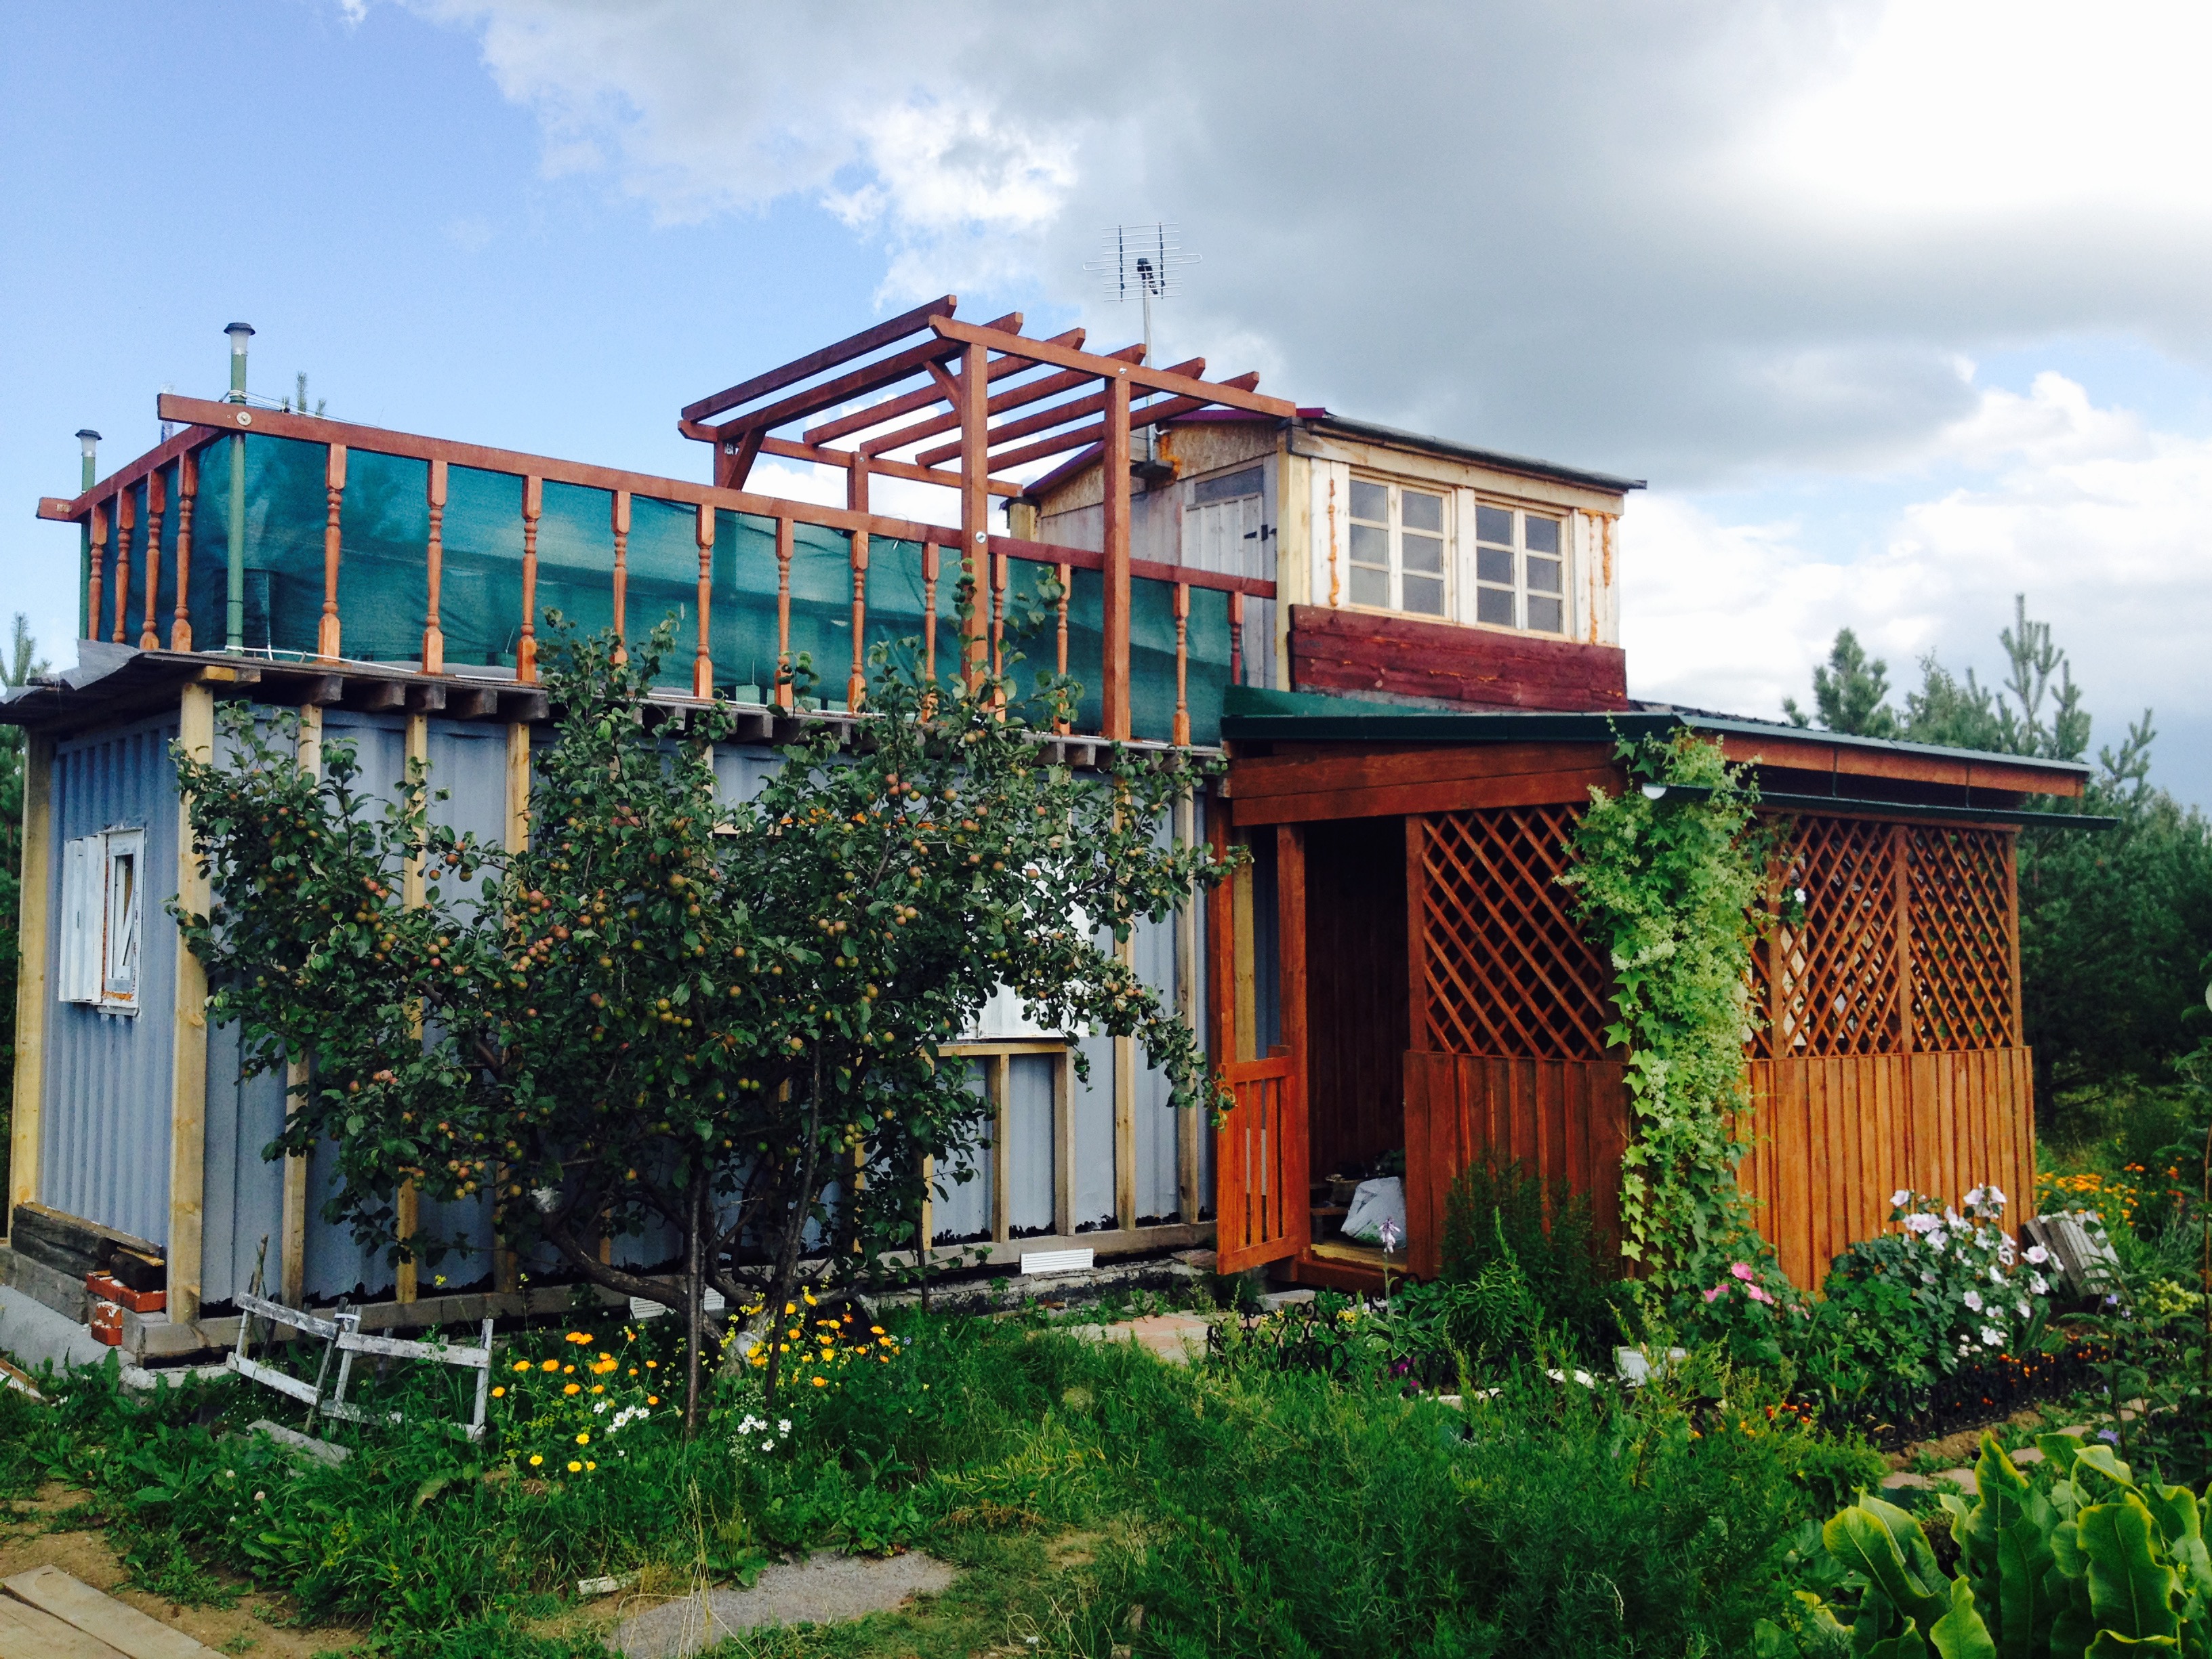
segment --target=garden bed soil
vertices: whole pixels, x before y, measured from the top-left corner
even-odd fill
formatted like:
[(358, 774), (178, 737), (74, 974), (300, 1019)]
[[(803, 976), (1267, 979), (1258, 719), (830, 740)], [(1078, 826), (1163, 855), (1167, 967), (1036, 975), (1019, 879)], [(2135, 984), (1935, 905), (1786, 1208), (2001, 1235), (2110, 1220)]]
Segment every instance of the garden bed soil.
[[(340, 1626), (292, 1626), (284, 1622), (293, 1616), (284, 1599), (243, 1589), (231, 1607), (186, 1607), (125, 1585), (128, 1570), (99, 1528), (48, 1532), (55, 1518), (89, 1501), (89, 1494), (56, 1482), (43, 1487), (34, 1500), (13, 1504), (0, 1527), (0, 1579), (49, 1565), (210, 1647), (228, 1652), (248, 1652), (259, 1659), (314, 1659), (314, 1656), (349, 1652), (365, 1638), (362, 1632)], [(219, 1573), (216, 1576), (229, 1585), (237, 1583)]]

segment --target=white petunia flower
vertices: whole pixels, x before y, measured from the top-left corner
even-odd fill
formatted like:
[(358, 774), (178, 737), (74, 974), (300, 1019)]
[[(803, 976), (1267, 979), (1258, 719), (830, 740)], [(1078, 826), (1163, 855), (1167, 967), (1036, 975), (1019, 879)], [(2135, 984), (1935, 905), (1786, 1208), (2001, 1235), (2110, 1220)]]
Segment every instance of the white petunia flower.
[(1948, 1241), (1946, 1234), (1940, 1230), (1929, 1232), (1927, 1236), (1926, 1242), (1931, 1249), (1940, 1253), (1944, 1250)]
[(1911, 1196), (1910, 1189), (1899, 1189), (1890, 1196), (1890, 1203), (1893, 1209), (1902, 1209)]
[(1963, 1294), (1962, 1301), (1968, 1309), (1978, 1313), (1983, 1310), (1983, 1299), (1978, 1291), (1970, 1289)]
[(2003, 1336), (2001, 1331), (1993, 1327), (1985, 1326), (1981, 1328), (1980, 1335), (1984, 1345), (1992, 1347), (2002, 1346), (2003, 1340)]
[(2025, 1260), (2033, 1264), (2039, 1266), (2046, 1262), (2049, 1258), (2048, 1253), (2045, 1248), (2038, 1243), (2028, 1247), (2023, 1253)]
[(2039, 1273), (2030, 1273), (2030, 1289), (2033, 1294), (2040, 1296), (2048, 1293), (2048, 1281)]

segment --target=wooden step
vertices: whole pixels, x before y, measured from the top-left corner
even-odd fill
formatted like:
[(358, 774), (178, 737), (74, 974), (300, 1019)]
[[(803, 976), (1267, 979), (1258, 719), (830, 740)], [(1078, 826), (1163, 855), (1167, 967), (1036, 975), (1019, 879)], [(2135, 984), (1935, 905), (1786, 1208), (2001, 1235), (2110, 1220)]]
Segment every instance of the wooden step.
[(123, 1659), (118, 1650), (58, 1619), (9, 1598), (0, 1597), (0, 1659)]
[(0, 1625), (0, 1659), (44, 1659), (50, 1650), (57, 1659), (216, 1659), (215, 1650), (130, 1606), (99, 1592), (55, 1566), (44, 1565), (0, 1583), (12, 1600), (0, 1599), (0, 1618), (27, 1614), (38, 1620), (77, 1640), (78, 1646), (50, 1649), (26, 1646), (20, 1651), (9, 1628)]

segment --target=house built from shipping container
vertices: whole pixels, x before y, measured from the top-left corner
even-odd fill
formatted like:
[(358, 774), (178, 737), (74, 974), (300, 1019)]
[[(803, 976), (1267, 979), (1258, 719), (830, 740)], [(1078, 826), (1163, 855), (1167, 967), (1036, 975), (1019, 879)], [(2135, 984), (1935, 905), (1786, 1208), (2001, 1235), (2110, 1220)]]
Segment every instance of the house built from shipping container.
[[(1566, 835), (1592, 788), (1620, 789), (1619, 738), (1689, 726), (1754, 767), (1790, 848), (1777, 885), (1807, 896), (1749, 963), (1766, 1022), (1749, 1056), (1759, 1144), (1743, 1172), (1790, 1273), (1811, 1285), (1842, 1245), (1881, 1227), (1893, 1188), (2030, 1188), (2033, 1124), (2020, 1018), (2013, 838), (2034, 796), (2079, 794), (2083, 769), (1803, 732), (1631, 700), (1619, 637), (1623, 479), (1404, 434), (1261, 394), (1255, 380), (1023, 333), (1018, 317), (965, 323), (949, 297), (688, 406), (678, 424), (712, 454), (708, 481), (656, 477), (216, 400), (161, 397), (176, 436), (39, 514), (76, 529), (83, 605), (78, 666), (0, 705), (30, 736), (8, 1279), (79, 1310), (82, 1272), (118, 1243), (166, 1262), (169, 1313), (126, 1321), (125, 1342), (150, 1353), (197, 1346), (262, 1261), (288, 1297), (374, 1302), (386, 1323), (523, 1306), (477, 1214), (482, 1256), (428, 1286), (319, 1221), (326, 1160), (264, 1161), (285, 1108), (279, 1080), (239, 1081), (237, 1033), (207, 1026), (203, 980), (161, 905), (204, 884), (183, 836), (170, 744), (207, 752), (218, 698), (301, 710), (303, 765), (343, 738), (380, 787), (427, 758), (447, 821), (496, 840), (525, 832), (532, 744), (548, 717), (536, 659), (545, 611), (637, 640), (680, 607), (684, 641), (662, 692), (674, 718), (717, 696), (738, 704), (742, 739), (716, 753), (726, 793), (748, 794), (802, 725), (866, 727), (867, 647), (915, 638), (933, 673), (1003, 657), (1010, 610), (1054, 577), (1044, 629), (1023, 648), (1083, 681), (1086, 697), (1054, 757), (1088, 767), (1115, 744), (1186, 744), (1226, 757), (1225, 776), (1161, 831), (1251, 848), (1243, 875), (1126, 947), (1201, 1031), (1239, 1103), (1220, 1129), (1175, 1113), (1129, 1041), (1037, 1030), (995, 1006), (967, 1047), (995, 1124), (970, 1181), (943, 1180), (928, 1224), (938, 1244), (971, 1240), (999, 1263), (1060, 1247), (1122, 1255), (1214, 1246), (1221, 1266), (1310, 1282), (1370, 1283), (1380, 1253), (1337, 1237), (1316, 1183), (1404, 1160), (1413, 1268), (1436, 1267), (1445, 1188), (1470, 1159), (1513, 1158), (1591, 1189), (1609, 1214), (1629, 1127), (1619, 1057), (1606, 1047), (1607, 975), (1557, 886)], [(748, 489), (761, 455), (836, 468), (847, 503), (826, 507)], [(939, 487), (955, 506), (935, 525), (875, 511), (878, 478)], [(783, 672), (804, 653), (822, 695), (802, 701)]]

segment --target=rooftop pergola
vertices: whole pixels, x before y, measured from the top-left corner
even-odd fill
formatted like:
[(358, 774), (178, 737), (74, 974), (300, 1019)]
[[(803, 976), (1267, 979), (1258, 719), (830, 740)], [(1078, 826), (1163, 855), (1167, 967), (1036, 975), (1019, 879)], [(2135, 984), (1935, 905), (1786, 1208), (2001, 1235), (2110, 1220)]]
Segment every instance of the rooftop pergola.
[[(1131, 726), (1127, 664), (1129, 649), (1132, 442), (1134, 431), (1215, 406), (1289, 419), (1298, 412), (1293, 403), (1259, 394), (1256, 372), (1210, 382), (1202, 357), (1160, 369), (1146, 364), (1141, 344), (1103, 354), (1085, 350), (1083, 329), (1041, 338), (1023, 334), (1019, 313), (977, 325), (956, 319), (957, 297), (948, 295), (842, 341), (685, 406), (678, 425), (684, 435), (714, 444), (715, 484), (740, 491), (761, 454), (836, 466), (847, 472), (848, 508), (866, 514), (873, 474), (949, 487), (959, 495), (962, 563), (980, 592), (988, 589), (990, 498), (1022, 494), (1018, 471), (1054, 457), (1096, 447), (1103, 463), (1105, 678), (1103, 736), (1127, 737)], [(985, 648), (981, 612), (969, 622), (968, 659), (978, 663)]]

